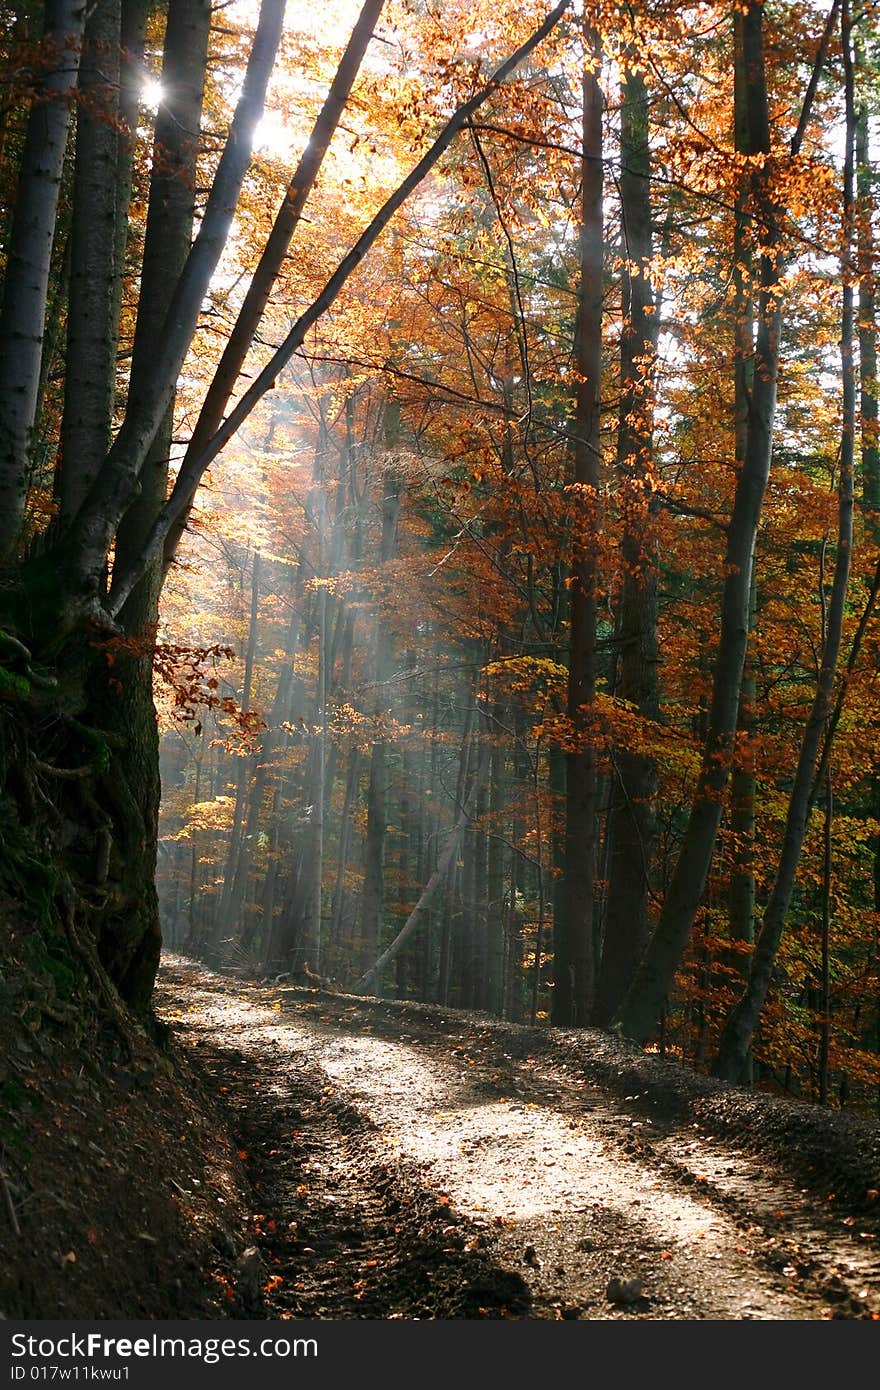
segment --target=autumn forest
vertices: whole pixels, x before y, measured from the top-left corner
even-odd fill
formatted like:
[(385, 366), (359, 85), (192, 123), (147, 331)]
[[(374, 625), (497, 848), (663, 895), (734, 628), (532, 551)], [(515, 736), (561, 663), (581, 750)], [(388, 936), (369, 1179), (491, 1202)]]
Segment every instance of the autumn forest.
[[(553, 1023), (608, 1026), (740, 1080), (751, 1074), (806, 1098), (871, 1106), (878, 1087), (877, 933), (880, 850), (876, 775), (878, 547), (871, 512), (879, 504), (871, 142), (876, 50), (872, 8), (669, 6), (566, 15), (499, 91), (486, 98), (277, 376), (272, 353), (436, 132), (541, 16), (479, 17), (471, 6), (385, 14), (359, 73), (300, 226), (279, 271), (238, 392), (267, 364), (272, 384), (207, 474), (163, 591), (157, 665), (163, 781), (157, 884), (167, 940), (212, 962)], [(177, 397), (178, 452), (204, 430), (202, 397), (254, 271), (264, 271), (269, 216), (288, 171), (290, 121), (309, 127), (299, 92), (307, 79), (318, 109), (337, 48), (308, 54), (284, 77), (245, 188), (225, 272), (203, 315)]]
[(432, 1005), (546, 1031), (592, 1029), (757, 1091), (876, 1119), (880, 1105), (880, 445), (877, 356), (880, 255), (880, 8), (870, 0), (757, 0), (681, 3), (292, 0), (26, 0), (0, 6), (0, 909), (4, 921), (0, 1000), (31, 1038), (107, 1024), (135, 1054), (154, 1033), (153, 990), (163, 948), (229, 981)]

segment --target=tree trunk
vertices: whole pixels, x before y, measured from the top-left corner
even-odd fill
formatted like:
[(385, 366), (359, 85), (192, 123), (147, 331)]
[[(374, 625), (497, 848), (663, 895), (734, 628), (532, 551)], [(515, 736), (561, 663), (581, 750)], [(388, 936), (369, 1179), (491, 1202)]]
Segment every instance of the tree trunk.
[(580, 280), (575, 347), (578, 381), (576, 401), (573, 495), (574, 525), (570, 594), (570, 652), (567, 707), (576, 749), (567, 754), (566, 823), (563, 958), (556, 962), (553, 999), (553, 1022), (562, 1026), (585, 1026), (590, 1020), (594, 990), (593, 924), (597, 823), (597, 759), (593, 722), (596, 675), (597, 514), (599, 495), (601, 363), (603, 304), (603, 95), (599, 80), (601, 53), (597, 35), (587, 32), (583, 84), (583, 144), (580, 249)]
[[(248, 787), (251, 760), (241, 757), (236, 760), (237, 771), (232, 824), (214, 940), (229, 930), (238, 931), (244, 883), (233, 911), (233, 886), (242, 850), (242, 831)], [(250, 710), (253, 675), (257, 646), (260, 587), (260, 552), (257, 548), (252, 556), (251, 595), (242, 697), (242, 710)]]
[[(749, 177), (743, 176), (738, 192), (734, 236), (734, 419), (736, 472), (740, 471), (746, 458), (749, 424), (749, 407), (754, 385), (754, 357), (753, 352), (755, 309), (751, 280), (753, 259), (748, 227)], [(734, 762), (731, 779), (730, 825), (733, 839), (733, 854), (728, 909), (731, 941), (753, 945), (755, 937), (755, 902), (754, 847), (756, 804), (756, 780), (752, 750)], [(734, 112), (734, 140), (736, 152), (747, 155), (750, 149), (743, 13), (737, 12), (734, 19), (735, 81)], [(754, 672), (747, 649), (740, 695), (737, 730), (748, 738), (753, 733), (756, 686)], [(731, 955), (731, 963), (742, 978), (748, 979), (750, 956), (737, 949)], [(753, 567), (749, 600), (749, 634), (754, 630), (757, 602), (757, 586)], [(743, 1080), (751, 1081), (751, 1060), (744, 1067)]]
[(350, 753), (343, 805), (341, 815), (337, 851), (336, 879), (331, 902), (331, 921), (327, 943), (334, 948), (339, 947), (342, 942), (344, 913), (346, 902), (345, 880), (352, 837), (352, 814), (358, 789), (361, 757), (359, 749), (355, 748)]
[[(492, 738), (489, 769), (490, 786), (489, 797), (490, 824), (487, 851), (487, 964), (486, 1007), (495, 1015), (502, 1016), (504, 995), (504, 888), (502, 828), (504, 824), (503, 815), (506, 803), (505, 772), (505, 753), (497, 732), (497, 723), (494, 719), (491, 724)], [(501, 707), (495, 706), (494, 713), (497, 719)]]
[[(361, 936), (365, 960), (373, 959), (381, 944), (384, 892), (384, 855), (387, 820), (387, 740), (379, 733), (373, 742), (370, 759), (365, 850), (365, 871), (362, 897)], [(384, 472), (381, 517), (380, 565), (384, 565), (396, 556), (403, 480), (392, 466)], [(379, 604), (375, 618), (374, 675), (376, 694), (373, 704), (373, 713), (379, 720), (387, 713), (389, 665), (392, 653), (390, 636)], [(399, 407), (392, 401), (385, 406), (384, 428), (386, 447), (392, 451), (397, 443), (400, 422)]]
[[(193, 338), (203, 302), (228, 237), (242, 184), (249, 163), (254, 130), (262, 114), (266, 88), (273, 68), (283, 22), (284, 0), (262, 0), (260, 15), (241, 94), (197, 234), (180, 275), (175, 279), (161, 330), (137, 391), (130, 390), (124, 422), (64, 540), (68, 558), (67, 575), (73, 605), (98, 593), (100, 577), (110, 545), (124, 515), (138, 493), (142, 473), (159, 430), (174, 399), (178, 376)], [(142, 288), (139, 302), (149, 311)]]
[[(316, 748), (314, 794), (310, 819), (310, 857), (306, 908), (304, 914), (304, 948), (317, 973), (321, 974), (324, 945), (322, 927), (326, 752), (327, 734), (327, 585), (322, 583), (317, 596), (318, 659), (316, 705)], [(322, 499), (320, 524), (321, 552), (319, 563), (319, 576), (323, 579), (324, 559), (324, 507)]]
[[(755, 938), (755, 914), (756, 892), (754, 866), (756, 815), (756, 777), (753, 751), (749, 749), (738, 757), (731, 776), (730, 825), (733, 841), (733, 852), (728, 907), (730, 937), (733, 942), (751, 945)], [(749, 739), (754, 731), (754, 714), (756, 687), (754, 671), (747, 656), (742, 685), (737, 729)], [(747, 979), (749, 968), (749, 955), (737, 950), (732, 955), (731, 963), (741, 976)], [(754, 581), (750, 603), (751, 628), (753, 628), (756, 605)]]
[[(287, 254), (293, 236), (347, 102), (385, 0), (365, 0), (323, 106), (287, 190), (286, 194), (203, 403), (181, 467), (185, 477), (190, 464), (219, 427)], [(176, 552), (190, 509), (188, 505), (171, 528), (164, 544), (163, 568), (167, 569)]]
[(0, 563), (12, 556), (21, 532), (30, 467), (30, 449), (39, 389), (45, 317), (56, 218), (71, 111), (70, 93), (76, 85), (86, 10), (85, 0), (46, 0), (44, 36), (57, 56), (51, 67), (37, 79), (28, 123), (5, 273), (3, 302), (0, 311)]
[(80, 67), (80, 96), (77, 112), (64, 411), (61, 429), (60, 513), (62, 527), (70, 524), (94, 479), (109, 446), (115, 394), (118, 268), (117, 259), (121, 248), (117, 227), (118, 205), (117, 184), (120, 143), (116, 125), (119, 113), (121, 0), (98, 0), (87, 21)]
[[(625, 517), (621, 549), (624, 568), (618, 630), (620, 661), (619, 697), (635, 706), (644, 718), (656, 720), (660, 711), (657, 672), (657, 561), (650, 533), (654, 376), (658, 323), (649, 270), (652, 256), (648, 95), (641, 72), (627, 70), (622, 91), (620, 195), (627, 261), (623, 279), (621, 354), (621, 397), (618, 432), (617, 463)], [(648, 934), (647, 909), (655, 830), (653, 803), (657, 774), (651, 758), (621, 750), (616, 754), (608, 832), (609, 849), (608, 904), (593, 1023), (606, 1028), (617, 1013), (643, 951)]]
[[(163, 88), (167, 95), (157, 117), (147, 223), (129, 388), (130, 398), (137, 399), (151, 373), (176, 279), (186, 260), (192, 235), (196, 165), (211, 9), (205, 0), (175, 0), (169, 9), (163, 57)], [(98, 948), (115, 978), (124, 969), (127, 989), (145, 1003), (151, 991), (160, 948), (160, 930), (153, 882), (156, 858), (156, 829), (161, 789), (159, 770), (157, 717), (152, 695), (152, 663), (160, 579), (154, 568), (132, 594), (123, 616), (127, 634), (136, 640), (133, 650), (124, 650), (107, 675), (122, 686), (111, 706), (118, 709), (121, 730), (128, 734), (118, 756), (119, 769), (129, 790), (136, 833), (130, 834), (127, 865), (133, 902), (103, 929)], [(116, 551), (120, 560), (138, 547), (164, 498), (172, 423), (170, 406), (145, 467), (142, 493), (120, 526)], [(135, 924), (141, 941), (128, 964), (125, 960)], [(103, 682), (98, 679), (96, 706), (104, 705)]]
[[(754, 172), (751, 190), (753, 215), (760, 223), (762, 248), (757, 340), (754, 349), (754, 380), (743, 463), (737, 478), (732, 513), (727, 531), (720, 630), (706, 738), (698, 784), (680, 852), (656, 930), (621, 1008), (620, 1023), (626, 1035), (642, 1043), (650, 1039), (690, 936), (711, 864), (733, 752), (749, 626), (749, 608), (755, 540), (770, 468), (775, 411), (781, 314), (776, 293), (781, 268), (775, 250), (778, 239), (777, 213), (767, 176), (760, 168)], [(751, 3), (742, 18), (743, 33), (744, 95), (750, 154), (767, 153), (770, 147), (768, 105), (764, 61), (763, 4)]]
[[(130, 409), (148, 393), (159, 346), (177, 281), (183, 272), (190, 251), (195, 209), (197, 162), (211, 15), (210, 0), (171, 0), (166, 26), (161, 83), (163, 94), (156, 121), (147, 221), (129, 387)], [(175, 380), (168, 406), (142, 468), (139, 494), (120, 522), (114, 560), (114, 572), (127, 566), (139, 551), (165, 499), (172, 431)], [(122, 615), (126, 629), (137, 634), (156, 622), (161, 575), (156, 565), (141, 580)]]
[[(872, 220), (874, 208), (873, 186), (874, 180), (870, 155), (869, 106), (865, 99), (858, 106), (856, 134), (857, 224), (858, 269), (859, 275), (858, 320), (861, 439), (862, 501), (876, 535), (880, 530), (876, 514), (880, 511), (880, 429), (878, 425), (877, 336), (877, 251)], [(860, 47), (856, 45), (855, 53), (859, 73), (862, 66)]]
[(841, 0), (841, 26), (844, 60), (846, 115), (846, 145), (844, 169), (844, 231), (842, 261), (841, 363), (843, 388), (842, 425), (839, 468), (837, 550), (832, 588), (824, 627), (821, 663), (816, 691), (804, 731), (787, 816), (779, 864), (754, 953), (746, 991), (725, 1025), (714, 1069), (716, 1075), (739, 1082), (766, 999), (791, 897), (809, 817), (820, 744), (830, 713), (841, 639), (852, 552), (854, 496), (854, 443), (856, 424), (856, 386), (854, 352), (854, 288), (855, 216), (854, 183), (855, 113), (849, 3)]

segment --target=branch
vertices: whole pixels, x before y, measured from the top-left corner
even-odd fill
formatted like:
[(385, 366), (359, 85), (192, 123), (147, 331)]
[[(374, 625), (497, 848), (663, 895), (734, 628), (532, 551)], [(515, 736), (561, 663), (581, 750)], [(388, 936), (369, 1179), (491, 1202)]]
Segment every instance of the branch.
[(153, 372), (134, 401), (130, 400), (123, 425), (70, 529), (60, 544), (66, 552), (65, 573), (74, 596), (93, 595), (97, 590), (113, 536), (126, 509), (139, 491), (139, 475), (161, 422), (174, 397), (178, 377), (198, 323), (201, 306), (227, 240), (250, 159), (254, 132), (263, 112), (266, 90), (274, 65), (283, 25), (285, 0), (262, 0), (260, 15), (242, 89), (199, 230), (173, 294), (160, 339), (162, 344)]
[[(324, 102), (289, 185), (231, 333), (203, 402), (196, 425), (184, 456), (183, 466), (204, 447), (222, 423), (224, 413), (258, 329), (297, 226), (347, 102), (385, 0), (365, 0)], [(163, 568), (168, 569), (186, 525), (188, 506), (175, 523), (166, 539)], [(113, 591), (127, 587), (124, 575), (114, 575)]]
[(840, 0), (833, 0), (819, 44), (796, 130), (791, 142), (790, 150), (793, 157), (799, 154), (811, 113), (814, 100), (829, 44), (835, 27)]
[(171, 495), (160, 513), (139, 560), (133, 566), (110, 603), (111, 616), (118, 615), (128, 595), (163, 549), (171, 529), (189, 505), (206, 470), (265, 394), (275, 386), (277, 377), (301, 346), (308, 332), (331, 306), (350, 277), (366, 256), (394, 215), (432, 169), (474, 113), (552, 30), (570, 6), (571, 0), (562, 0), (539, 27), (508, 59), (499, 66), (484, 87), (456, 110), (430, 148), (388, 199), (335, 270), (322, 291), (298, 320), (282, 343), (208, 443), (179, 473)]
[(472, 810), (482, 783), (486, 758), (484, 750), (472, 784), (457, 821), (452, 829), (443, 852), (420, 897), (399, 933), (371, 967), (358, 981), (355, 987), (356, 992), (366, 993), (391, 961), (399, 954), (403, 947), (419, 926), (439, 886), (449, 869), (463, 833), (471, 817)]

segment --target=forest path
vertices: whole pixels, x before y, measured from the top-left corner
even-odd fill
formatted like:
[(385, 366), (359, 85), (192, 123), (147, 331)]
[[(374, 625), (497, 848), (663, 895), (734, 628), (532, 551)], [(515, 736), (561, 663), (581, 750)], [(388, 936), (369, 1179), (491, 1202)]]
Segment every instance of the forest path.
[(250, 984), (172, 956), (163, 969), (158, 1006), (232, 1113), (231, 1126), (255, 1192), (254, 1235), (265, 1262), (266, 1316), (349, 1318), (486, 1317), (802, 1320), (880, 1314), (880, 1263), (875, 1229), (807, 1193), (793, 1179), (732, 1143), (647, 1113), (637, 1094), (624, 1097), (592, 1082), (553, 1047), (534, 1049), (535, 1032), (457, 1012), (394, 1006), (343, 996)]

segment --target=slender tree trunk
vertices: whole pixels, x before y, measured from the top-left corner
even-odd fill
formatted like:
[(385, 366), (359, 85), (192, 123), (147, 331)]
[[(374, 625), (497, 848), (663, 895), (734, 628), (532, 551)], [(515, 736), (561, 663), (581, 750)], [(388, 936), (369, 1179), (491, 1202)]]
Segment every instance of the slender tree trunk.
[[(505, 915), (505, 973), (504, 1018), (518, 1023), (524, 1015), (525, 995), (523, 926), (524, 918), (520, 903), (526, 892), (525, 862), (521, 852), (521, 846), (526, 830), (522, 789), (529, 772), (528, 759), (524, 744), (526, 721), (523, 711), (518, 709), (514, 716), (512, 775), (514, 810), (511, 820), (511, 840), (508, 869), (507, 901)], [(560, 755), (560, 765), (564, 768), (564, 755)], [(564, 831), (562, 850), (564, 854)]]
[[(859, 280), (858, 311), (861, 441), (862, 503), (876, 535), (880, 532), (877, 514), (880, 510), (880, 429), (878, 421), (877, 337), (877, 249), (874, 233), (874, 179), (870, 151), (869, 106), (865, 99), (858, 106), (856, 133), (857, 248)], [(863, 61), (858, 44), (855, 51), (859, 72)]]
[(119, 253), (117, 180), (120, 143), (116, 125), (119, 117), (121, 0), (98, 0), (87, 20), (81, 62), (76, 132), (64, 412), (61, 429), (60, 510), (62, 527), (70, 524), (94, 479), (109, 446), (115, 393), (118, 266)]
[[(398, 815), (400, 829), (397, 865), (397, 882), (395, 919), (404, 922), (411, 908), (409, 901), (410, 888), (413, 872), (412, 861), (418, 845), (418, 831), (413, 802), (413, 760), (411, 752), (405, 748), (403, 754), (403, 763)], [(396, 997), (401, 998), (409, 997), (415, 962), (413, 958), (416, 952), (411, 948), (401, 953), (397, 961), (395, 988)], [(407, 653), (408, 666), (414, 664), (413, 653)]]
[[(205, 398), (182, 464), (183, 473), (219, 427), (287, 254), (293, 236), (349, 97), (374, 29), (383, 8), (384, 0), (365, 0), (323, 106), (287, 190), (286, 194)], [(166, 570), (176, 552), (190, 509), (188, 505), (175, 522), (165, 541), (163, 566)]]
[[(121, 428), (64, 540), (71, 610), (97, 592), (107, 553), (121, 520), (138, 493), (142, 473), (156, 436), (174, 398), (178, 376), (196, 329), (201, 308), (229, 234), (243, 180), (249, 163), (254, 130), (263, 112), (264, 98), (280, 39), (285, 5), (283, 0), (262, 0), (259, 19), (240, 97), (196, 237), (181, 274), (175, 279), (161, 331), (155, 344), (149, 371), (145, 371), (137, 391), (130, 390), (126, 414)], [(116, 606), (117, 614), (127, 600), (130, 589)], [(145, 302), (142, 288), (139, 304)]]
[(344, 915), (346, 903), (345, 881), (352, 836), (352, 815), (358, 788), (361, 759), (360, 751), (356, 748), (351, 751), (340, 823), (337, 852), (336, 879), (332, 897), (331, 922), (327, 942), (333, 947), (338, 947), (342, 940)]
[(831, 988), (830, 967), (831, 903), (833, 860), (833, 820), (834, 808), (831, 770), (829, 765), (825, 779), (825, 805), (823, 835), (823, 863), (820, 974), (820, 1011), (818, 1056), (817, 1063), (819, 1104), (825, 1106), (829, 1101), (829, 1073), (831, 1026)]
[(360, 937), (365, 960), (373, 960), (380, 945), (384, 895), (384, 851), (387, 820), (386, 747), (384, 740), (379, 737), (371, 747), (367, 799), (367, 821), (364, 845), (364, 879), (361, 900), (361, 920)]
[[(161, 83), (163, 94), (156, 119), (148, 211), (129, 387), (129, 410), (136, 409), (140, 399), (148, 394), (175, 286), (184, 269), (190, 252), (194, 219), (198, 151), (211, 18), (210, 0), (171, 0), (166, 26)], [(173, 422), (175, 379), (168, 405), (142, 468), (139, 493), (119, 524), (113, 570), (126, 567), (140, 550), (166, 495)], [(139, 634), (156, 622), (161, 573), (155, 564), (132, 593), (122, 615), (127, 631)]]
[[(753, 260), (748, 224), (749, 179), (744, 174), (738, 191), (734, 235), (734, 408), (735, 458), (737, 473), (743, 466), (748, 449), (749, 411), (754, 384), (754, 336), (755, 310), (752, 286)], [(751, 749), (735, 760), (731, 778), (730, 823), (734, 846), (728, 906), (731, 941), (752, 946), (755, 938), (755, 900), (754, 845), (756, 806), (756, 783), (753, 753)], [(748, 155), (750, 148), (744, 21), (742, 11), (734, 16), (735, 83), (734, 136), (736, 152)], [(740, 695), (738, 731), (748, 738), (753, 731), (756, 688), (754, 672), (747, 649)], [(749, 602), (749, 634), (754, 630), (757, 604), (757, 585), (753, 566)], [(750, 956), (737, 949), (732, 954), (732, 963), (742, 978), (748, 979)], [(743, 1082), (752, 1082), (751, 1059), (746, 1061)]]
[[(643, 717), (656, 720), (660, 711), (657, 672), (657, 561), (650, 532), (654, 378), (658, 325), (650, 272), (652, 254), (648, 93), (641, 73), (627, 69), (622, 91), (620, 196), (627, 261), (623, 279), (623, 323), (621, 339), (621, 398), (618, 433), (617, 461), (624, 512), (622, 555), (624, 567), (618, 637), (620, 648), (619, 696), (634, 705)], [(621, 750), (616, 754), (608, 835), (609, 846), (608, 899), (603, 948), (593, 1022), (606, 1027), (616, 1015), (648, 938), (647, 908), (655, 833), (654, 798), (657, 774), (651, 758)]]
[[(199, 876), (198, 832), (194, 821), (191, 832), (191, 846), (188, 907), (188, 915), (186, 945), (187, 949), (192, 949), (197, 939), (197, 904), (200, 887)], [(197, 750), (194, 758), (195, 768), (193, 791), (193, 805), (199, 804), (203, 758), (203, 752), (200, 734), (197, 737)]]
[[(460, 1007), (472, 1010), (475, 1006), (478, 976), (477, 909), (477, 879), (478, 835), (472, 823), (465, 827), (462, 839), (461, 898), (460, 948), (458, 1003)], [(479, 816), (479, 798), (474, 813)]]
[[(387, 742), (380, 732), (372, 745), (368, 786), (365, 867), (361, 914), (361, 935), (365, 961), (374, 959), (381, 942), (384, 894), (384, 858), (387, 821)], [(393, 467), (385, 470), (381, 511), (380, 564), (385, 565), (396, 556), (402, 484), (399, 473)], [(372, 712), (380, 719), (387, 713), (388, 695), (387, 686), (392, 652), (390, 635), (382, 613), (378, 609), (375, 620), (374, 677), (377, 689)], [(400, 421), (399, 408), (393, 401), (385, 406), (384, 428), (386, 447), (393, 450), (397, 442)]]
[(276, 893), (279, 873), (281, 786), (280, 780), (274, 788), (270, 813), (267, 865), (259, 911), (246, 925), (241, 940), (242, 951), (251, 953), (255, 939), (260, 932), (260, 960), (265, 954), (267, 944), (271, 938), (274, 926)]
[[(454, 855), (447, 863), (445, 889), (441, 926), (439, 1001), (445, 1005), (454, 997), (458, 981), (456, 973), (460, 957), (460, 877), (458, 856)], [(468, 702), (462, 730), (455, 797), (455, 805), (461, 807), (465, 801), (468, 773), (471, 766), (473, 745), (472, 730), (473, 706)]]
[[(720, 636), (715, 666), (707, 735), (697, 789), (682, 845), (656, 930), (621, 1008), (620, 1023), (625, 1034), (643, 1043), (650, 1038), (688, 941), (711, 864), (733, 752), (749, 626), (749, 608), (755, 540), (770, 468), (775, 413), (781, 312), (778, 303), (779, 259), (775, 251), (778, 238), (776, 209), (766, 173), (760, 169), (755, 172), (751, 190), (753, 217), (759, 222), (762, 247), (757, 339), (754, 352), (754, 379), (744, 461), (737, 480), (725, 554)], [(770, 152), (769, 121), (764, 59), (763, 4), (751, 3), (742, 18), (749, 151), (754, 154)]]
[[(137, 399), (150, 375), (171, 299), (173, 285), (185, 262), (192, 237), (197, 146), (205, 76), (210, 9), (205, 0), (175, 0), (169, 9), (163, 58), (163, 83), (168, 96), (157, 118), (141, 280), (129, 386), (130, 399)], [(158, 961), (160, 934), (153, 884), (156, 858), (156, 830), (161, 792), (157, 718), (152, 696), (152, 660), (160, 581), (154, 568), (131, 595), (124, 616), (126, 632), (138, 641), (132, 652), (123, 651), (108, 676), (121, 679), (118, 699), (108, 701), (103, 681), (96, 676), (93, 704), (113, 710), (125, 737), (118, 761), (131, 796), (132, 817), (126, 833), (125, 862), (133, 905), (125, 920), (115, 920), (104, 930), (98, 947), (116, 977), (124, 967), (128, 990), (148, 999)], [(143, 492), (120, 528), (116, 548), (120, 560), (140, 543), (164, 497), (171, 429), (170, 407), (143, 474)], [(70, 508), (75, 511), (82, 505), (84, 493), (71, 478)], [(103, 287), (103, 301), (108, 309), (117, 291), (111, 278)], [(140, 942), (129, 961), (129, 938), (137, 922)], [(107, 229), (120, 249), (114, 216)], [(118, 131), (111, 133), (114, 158), (118, 156)]]
[[(494, 719), (490, 727), (492, 734), (489, 770), (490, 785), (489, 792), (490, 830), (487, 849), (487, 968), (486, 1007), (495, 1015), (501, 1016), (503, 1012), (504, 986), (504, 902), (503, 847), (501, 835), (506, 797), (504, 782), (505, 764), (505, 752), (498, 736), (498, 726)], [(496, 706), (494, 712), (498, 716), (501, 708)]]
[[(72, 254), (72, 240), (69, 227), (63, 230), (60, 224), (56, 229), (55, 245), (52, 258), (58, 268), (50, 273), (51, 292), (48, 300), (41, 358), (40, 376), (35, 409), (32, 449), (33, 479), (39, 479), (44, 462), (54, 447), (44, 443), (43, 412), (48, 384), (59, 359), (58, 350), (64, 336), (70, 285)], [(57, 500), (60, 481), (57, 468), (52, 472), (51, 483), (53, 494)], [(63, 241), (59, 254), (58, 241)], [(59, 213), (59, 224), (64, 221)]]
[(542, 978), (542, 958), (545, 946), (546, 889), (545, 856), (545, 839), (543, 821), (540, 776), (541, 760), (540, 738), (536, 743), (534, 759), (533, 778), (537, 910), (534, 951), (533, 956), (534, 966), (532, 986), (530, 1020), (533, 1025), (537, 1016)]
[[(249, 779), (249, 760), (242, 757), (236, 760), (236, 783), (233, 816), (218, 914), (216, 935), (238, 928), (241, 899), (236, 905), (235, 911), (231, 913), (233, 885), (242, 849), (242, 832)], [(253, 554), (251, 574), (251, 595), (242, 697), (242, 709), (247, 712), (250, 708), (254, 667), (257, 648), (260, 587), (260, 569), (261, 553), (257, 548)]]
[(854, 495), (853, 478), (856, 419), (856, 389), (854, 351), (854, 298), (853, 279), (855, 240), (854, 157), (856, 127), (849, 2), (842, 0), (840, 11), (845, 74), (846, 144), (844, 171), (844, 240), (842, 263), (841, 359), (843, 388), (841, 445), (839, 466), (837, 551), (817, 688), (804, 731), (788, 811), (779, 864), (757, 942), (746, 991), (725, 1025), (714, 1073), (733, 1081), (739, 1081), (767, 995), (791, 897), (807, 826), (821, 740), (830, 712), (841, 638), (852, 551)]
[(70, 122), (71, 104), (69, 97), (77, 81), (86, 9), (85, 0), (46, 0), (44, 37), (56, 59), (45, 73), (38, 77), (28, 123), (4, 279), (3, 303), (0, 312), (0, 563), (11, 557), (21, 532), (30, 466), (29, 454), (39, 389), (45, 314), (63, 164)]
[(310, 862), (308, 869), (308, 896), (304, 919), (304, 935), (305, 945), (316, 973), (321, 973), (324, 948), (323, 933), (323, 874), (325, 818), (325, 786), (327, 734), (327, 590), (323, 584), (317, 595), (318, 629), (318, 680), (316, 706), (316, 762), (314, 796), (311, 815)]
[[(731, 776), (730, 826), (734, 844), (728, 904), (729, 929), (732, 942), (748, 946), (754, 944), (756, 893), (754, 866), (756, 817), (756, 774), (752, 747), (738, 757)], [(738, 730), (748, 738), (753, 735), (756, 686), (754, 670), (747, 655), (742, 684)], [(743, 979), (747, 979), (750, 965), (750, 955), (740, 949), (731, 952), (731, 965)], [(756, 607), (756, 592), (753, 580), (750, 604), (750, 620), (753, 629)], [(751, 1082), (750, 1067), (749, 1074), (744, 1080)]]
[[(554, 872), (552, 892), (553, 916), (552, 944), (554, 959), (553, 973), (555, 994), (555, 981), (560, 975), (557, 958), (564, 959), (566, 949), (564, 935), (565, 913), (565, 801), (566, 777), (565, 756), (559, 747), (551, 747), (548, 753), (548, 776), (553, 808), (552, 860)], [(555, 1013), (555, 1008), (551, 1007), (551, 1019)]]
[[(856, 132), (857, 249), (859, 282), (858, 297), (858, 346), (859, 350), (861, 497), (868, 527), (874, 542), (880, 541), (880, 424), (878, 417), (877, 303), (878, 251), (874, 229), (876, 178), (871, 160), (870, 131), (870, 104), (863, 95), (858, 105)], [(853, 48), (856, 64), (856, 80), (860, 86), (871, 82), (871, 70), (866, 66), (862, 43), (857, 38)], [(880, 835), (875, 842), (874, 861), (875, 911), (880, 907)], [(880, 812), (879, 782), (875, 770), (872, 796), (874, 816)], [(875, 584), (880, 577), (878, 568)]]
[(126, 260), (132, 233), (129, 217), (134, 177), (134, 161), (142, 93), (146, 19), (149, 0), (121, 0), (120, 40), (121, 44), (120, 64), (119, 127), (117, 132), (116, 181), (117, 208), (116, 219), (117, 248), (114, 260), (117, 272), (114, 299), (113, 319), (118, 347), (122, 341), (121, 306), (127, 269)]
[(573, 499), (575, 516), (570, 591), (570, 653), (567, 708), (577, 749), (567, 754), (564, 956), (556, 962), (552, 1018), (555, 1024), (584, 1027), (590, 1020), (594, 990), (593, 922), (597, 824), (597, 758), (593, 726), (596, 673), (597, 554), (596, 544), (599, 495), (601, 362), (603, 306), (603, 95), (599, 79), (601, 58), (598, 36), (587, 32), (583, 84), (583, 146), (580, 251), (580, 281), (575, 349), (578, 382), (576, 402)]

